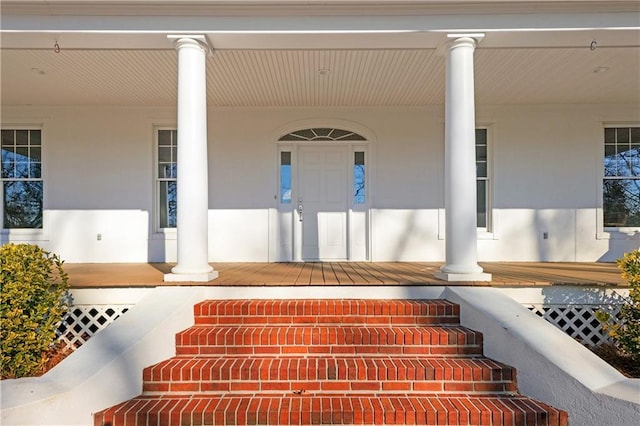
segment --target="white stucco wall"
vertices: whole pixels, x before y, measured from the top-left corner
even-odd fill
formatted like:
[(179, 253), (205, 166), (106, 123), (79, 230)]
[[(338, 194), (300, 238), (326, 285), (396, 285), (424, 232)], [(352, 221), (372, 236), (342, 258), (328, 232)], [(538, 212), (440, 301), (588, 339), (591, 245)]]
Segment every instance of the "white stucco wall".
[[(442, 106), (418, 108), (350, 108), (240, 109), (210, 108), (209, 113), (209, 151), (210, 261), (275, 261), (277, 232), (268, 225), (276, 222), (277, 167), (276, 138), (293, 122), (310, 122), (329, 126), (352, 123), (355, 129), (364, 129), (369, 137), (370, 259), (377, 261), (395, 260), (440, 261), (444, 259), (443, 135), (444, 123)], [(609, 235), (600, 227), (602, 124), (640, 123), (640, 107), (628, 105), (569, 105), (513, 106), (478, 106), (477, 124), (489, 127), (493, 218), (490, 232), (479, 236), (479, 260), (484, 261), (609, 261), (640, 245), (640, 233)], [(2, 107), (2, 127), (32, 125), (43, 126), (46, 225), (42, 232), (1, 234), (1, 241), (21, 240), (38, 242), (70, 262), (137, 262), (175, 260), (175, 235), (154, 233), (154, 127), (175, 125), (174, 108), (94, 107)]]

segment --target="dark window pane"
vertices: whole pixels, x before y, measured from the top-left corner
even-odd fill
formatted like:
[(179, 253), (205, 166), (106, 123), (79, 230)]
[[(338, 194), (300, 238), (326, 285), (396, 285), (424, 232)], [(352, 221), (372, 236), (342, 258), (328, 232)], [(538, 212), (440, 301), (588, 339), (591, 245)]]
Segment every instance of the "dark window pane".
[(32, 161), (41, 161), (41, 147), (37, 146), (37, 147), (32, 146), (29, 150), (29, 156)]
[(640, 143), (640, 127), (633, 127), (635, 128), (631, 128), (631, 142), (634, 143)]
[(640, 226), (640, 179), (605, 179), (603, 183), (603, 195), (604, 227), (636, 227)]
[(160, 228), (175, 228), (177, 225), (177, 186), (175, 181), (159, 181), (160, 223)]
[(31, 130), (30, 133), (30, 145), (34, 146), (40, 146), (41, 144), (41, 131), (39, 130)]
[(316, 136), (313, 132), (312, 129), (305, 129), (307, 130), (302, 130), (292, 133), (297, 136), (298, 136), (307, 140), (311, 140)]
[(605, 128), (604, 139), (605, 143), (615, 143), (616, 141), (615, 135), (616, 133), (616, 129), (614, 128)]
[(2, 146), (13, 146), (14, 144), (14, 131), (12, 130), (2, 130), (1, 133)]
[(18, 161), (25, 161), (28, 159), (29, 155), (29, 148), (26, 146), (20, 146), (16, 147), (15, 151), (17, 158)]
[(354, 155), (354, 164), (357, 165), (364, 165), (365, 163), (365, 153), (363, 152), (355, 152)]
[(39, 181), (6, 181), (3, 183), (4, 191), (4, 228), (42, 228), (43, 208), (43, 182)]
[(291, 165), (291, 152), (281, 152), (281, 165)]
[(475, 133), (476, 143), (478, 145), (486, 145), (487, 143), (487, 129), (476, 129)]
[(167, 163), (172, 161), (171, 154), (171, 149), (170, 147), (160, 146), (158, 149), (158, 161), (160, 162)]
[(487, 160), (487, 146), (485, 145), (478, 145), (480, 146), (476, 146), (476, 161), (482, 161), (486, 162)]
[(629, 143), (630, 141), (630, 128), (617, 128), (616, 131), (617, 139), (617, 143)]
[(29, 141), (29, 131), (27, 130), (16, 130), (16, 145), (28, 145)]
[(479, 162), (478, 161), (476, 170), (477, 176), (478, 177), (487, 177), (487, 164), (484, 162)]
[(171, 146), (172, 144), (172, 131), (170, 130), (159, 130), (158, 133), (158, 145), (161, 146)]
[(315, 128), (313, 130), (316, 135), (322, 137), (329, 137), (333, 129), (329, 128)]
[(609, 157), (610, 156), (614, 156), (616, 152), (616, 145), (611, 144), (607, 144), (606, 146), (605, 144), (605, 156)]
[(477, 180), (477, 226), (483, 228), (487, 227), (487, 180)]

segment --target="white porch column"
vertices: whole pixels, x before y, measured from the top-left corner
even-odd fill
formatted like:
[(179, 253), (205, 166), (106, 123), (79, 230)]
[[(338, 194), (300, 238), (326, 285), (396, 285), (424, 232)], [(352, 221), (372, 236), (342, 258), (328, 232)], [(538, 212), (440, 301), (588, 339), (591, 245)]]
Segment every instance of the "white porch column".
[(435, 277), (448, 281), (491, 281), (491, 275), (484, 273), (482, 268), (477, 264), (477, 242), (475, 132), (474, 75), (473, 55), (476, 44), (484, 35), (480, 34), (449, 34), (450, 41), (446, 49), (445, 142), (445, 177), (446, 263)]
[(208, 171), (207, 148), (206, 75), (206, 55), (208, 50), (204, 36), (168, 36), (175, 41), (178, 57), (177, 148), (177, 264), (172, 270), (172, 274), (165, 274), (164, 281), (192, 281), (207, 282), (219, 276), (208, 263)]

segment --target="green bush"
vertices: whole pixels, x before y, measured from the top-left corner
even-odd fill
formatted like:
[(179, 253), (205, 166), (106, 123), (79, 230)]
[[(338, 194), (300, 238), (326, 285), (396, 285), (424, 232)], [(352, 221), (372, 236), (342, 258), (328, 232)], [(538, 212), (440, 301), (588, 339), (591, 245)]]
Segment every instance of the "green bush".
[(613, 339), (619, 349), (624, 353), (632, 357), (634, 361), (640, 362), (640, 250), (635, 250), (618, 259), (617, 264), (630, 287), (629, 297), (621, 307), (621, 309), (618, 321), (614, 322), (610, 314), (600, 311), (596, 313), (597, 318), (603, 323), (603, 327)]
[(55, 343), (57, 327), (68, 309), (68, 278), (62, 267), (63, 263), (58, 256), (45, 251), (36, 245), (22, 244), (7, 244), (0, 247), (0, 312), (1, 374), (2, 378), (16, 378), (40, 374), (47, 360), (47, 350)]

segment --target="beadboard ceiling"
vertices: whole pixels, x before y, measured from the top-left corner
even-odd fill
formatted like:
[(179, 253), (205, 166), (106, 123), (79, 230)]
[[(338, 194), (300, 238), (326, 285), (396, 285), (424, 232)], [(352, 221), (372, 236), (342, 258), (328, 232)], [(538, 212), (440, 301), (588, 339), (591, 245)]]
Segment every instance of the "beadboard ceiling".
[[(445, 61), (435, 42), (380, 45), (372, 40), (359, 42), (355, 36), (353, 45), (332, 43), (329, 48), (310, 39), (305, 43), (290, 42), (290, 48), (274, 48), (279, 43), (261, 43), (253, 36), (253, 50), (239, 43), (214, 50), (207, 58), (207, 99), (210, 106), (251, 107), (405, 106), (435, 105), (444, 103)], [(570, 103), (640, 103), (640, 33), (633, 31), (616, 41), (615, 34), (591, 50), (589, 45), (592, 35), (571, 34), (572, 39), (541, 43), (515, 43), (521, 34), (488, 35), (474, 52), (477, 104)], [(162, 48), (116, 48), (93, 42), (94, 49), (60, 41), (61, 52), (55, 53), (50, 39), (48, 49), (35, 42), (21, 48), (15, 35), (3, 34), (10, 43), (1, 43), (1, 99), (3, 105), (116, 105), (171, 106), (176, 105), (177, 53), (169, 46)], [(425, 45), (429, 48), (414, 48), (413, 44)]]

